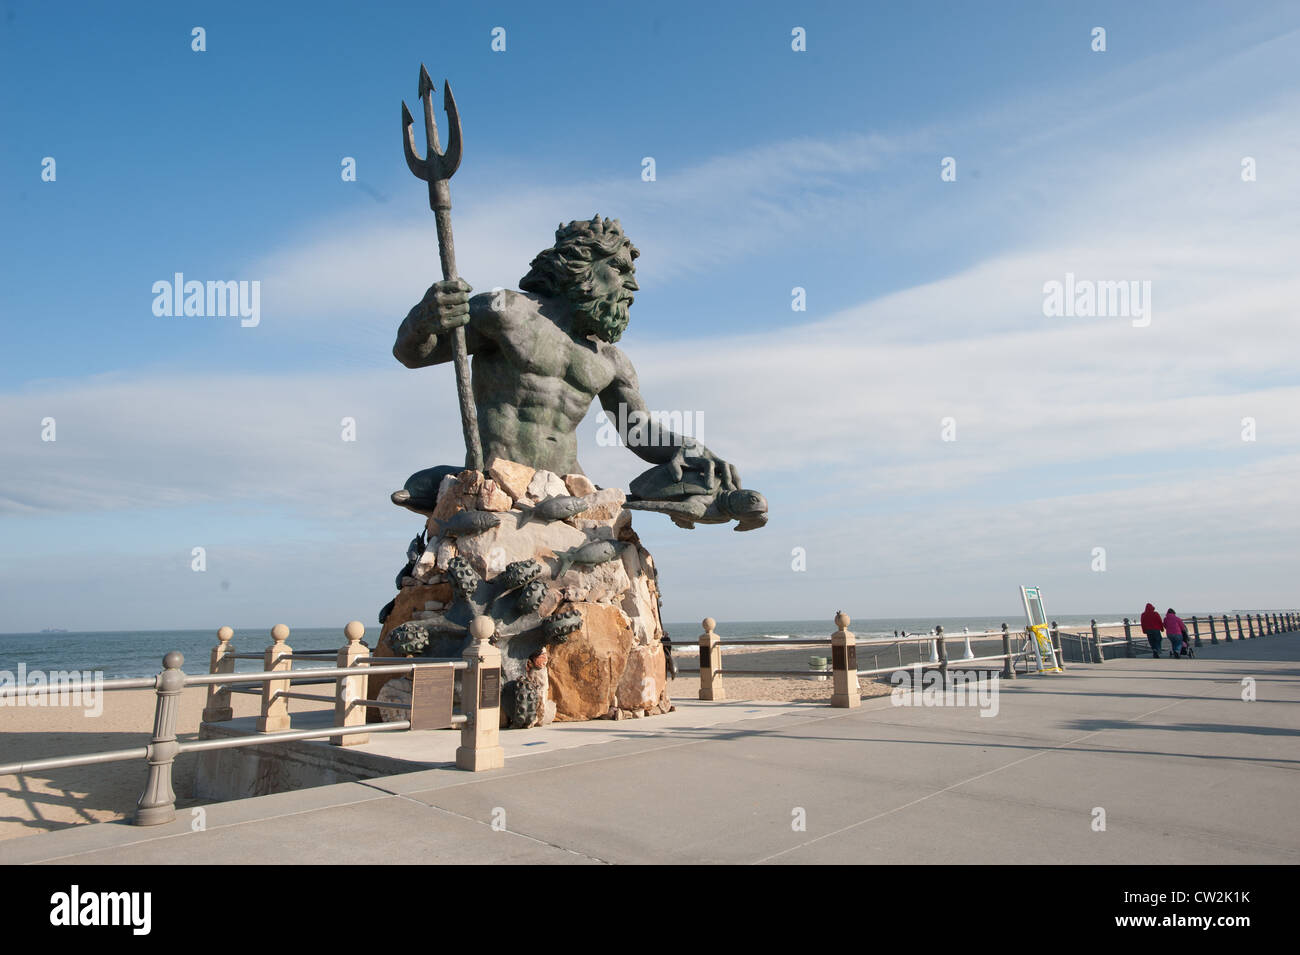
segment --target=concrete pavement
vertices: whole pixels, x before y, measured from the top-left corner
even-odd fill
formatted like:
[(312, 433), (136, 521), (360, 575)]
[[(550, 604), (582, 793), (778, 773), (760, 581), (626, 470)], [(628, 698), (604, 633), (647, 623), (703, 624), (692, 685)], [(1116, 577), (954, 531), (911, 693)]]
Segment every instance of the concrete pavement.
[[(0, 862), (221, 864), (326, 863), (1061, 863), (1300, 863), (1300, 634), (1203, 647), (1197, 660), (1123, 659), (1000, 684), (997, 716), (982, 717), (977, 707), (896, 707), (885, 697), (850, 711), (809, 704), (695, 704), (661, 722), (653, 719), (553, 729), (583, 744), (516, 749), (503, 770), (474, 775), (443, 768), (206, 806), (203, 831), (193, 831), (189, 811), (169, 825), (148, 830), (117, 822), (85, 826), (0, 843)], [(1243, 702), (1243, 679), (1254, 679), (1255, 701)], [(1101, 809), (1106, 830), (1093, 829)]]

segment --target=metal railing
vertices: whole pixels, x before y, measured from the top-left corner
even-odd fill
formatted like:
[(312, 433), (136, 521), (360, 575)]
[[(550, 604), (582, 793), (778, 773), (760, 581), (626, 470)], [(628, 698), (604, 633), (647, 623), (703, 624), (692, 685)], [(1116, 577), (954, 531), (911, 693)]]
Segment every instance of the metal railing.
[[(495, 628), (490, 618), (478, 617), (470, 624), (471, 643), (459, 660), (371, 658), (361, 622), (352, 621), (343, 629), (348, 644), (336, 651), (294, 652), (288, 645), (289, 628), (280, 624), (272, 629), (272, 643), (263, 654), (236, 654), (230, 643), (234, 631), (221, 627), (207, 674), (186, 675), (183, 655), (174, 651), (163, 657), (163, 670), (155, 677), (103, 681), (96, 689), (107, 691), (153, 688), (157, 696), (151, 741), (145, 746), (0, 765), (0, 775), (20, 774), (144, 758), (149, 770), (133, 821), (138, 825), (159, 825), (176, 818), (172, 771), (176, 755), (188, 753), (328, 738), (335, 746), (365, 743), (371, 733), (461, 727), (461, 744), (456, 753), (456, 767), (474, 772), (502, 767), (505, 756), (499, 744), (500, 651), (489, 643)], [(205, 686), (209, 692), (202, 722), (215, 723), (231, 720), (230, 694), (259, 685), (262, 701), (256, 734), (228, 738), (177, 741), (178, 698), (186, 687)], [(334, 725), (326, 729), (291, 730), (288, 701), (292, 699), (334, 703)], [(366, 699), (365, 686), (370, 675), (410, 676), (412, 686), (411, 703)], [(408, 711), (409, 719), (366, 724), (366, 708), (372, 706)], [(336, 656), (336, 667), (291, 671), (292, 660), (330, 655)], [(62, 691), (59, 686), (0, 689), (0, 699)], [(334, 683), (334, 695), (294, 693), (289, 687), (294, 685)], [(237, 658), (263, 659), (264, 671), (234, 674)], [(462, 672), (461, 714), (453, 713), (455, 673)]]
[[(726, 700), (723, 675), (742, 676), (833, 678), (832, 706), (854, 706), (858, 697), (858, 677), (877, 677), (906, 670), (938, 670), (944, 675), (953, 670), (994, 669), (975, 665), (999, 663), (1003, 679), (1015, 679), (1019, 672), (1030, 673), (1038, 669), (1038, 660), (1031, 647), (1032, 634), (1028, 631), (1011, 631), (1005, 622), (999, 630), (945, 634), (942, 626), (936, 626), (932, 633), (875, 638), (860, 642), (848, 629), (849, 617), (841, 613), (834, 618), (838, 629), (829, 639), (804, 638), (778, 641), (749, 638), (725, 639), (715, 632), (716, 621), (706, 617), (699, 640), (700, 700)], [(1131, 620), (1100, 624), (1093, 618), (1088, 633), (1063, 632), (1054, 620), (1048, 630), (1056, 660), (1061, 670), (1069, 663), (1104, 663), (1106, 648), (1123, 647), (1127, 657), (1137, 656), (1141, 649), (1133, 641)], [(731, 647), (760, 646), (777, 649), (796, 646), (826, 647), (832, 651), (830, 669), (752, 669), (724, 667), (722, 646)], [(1250, 637), (1300, 630), (1300, 611), (1244, 614)], [(858, 650), (898, 646), (898, 664), (866, 669), (857, 667)], [(1215, 629), (1215, 617), (1222, 619), (1226, 640), (1231, 642), (1228, 614), (1205, 617), (1192, 616), (1183, 622), (1191, 627), (1190, 641), (1195, 648), (1201, 646), (1200, 627), (1203, 618), (1209, 626), (1211, 643), (1219, 643)], [(904, 663), (901, 650), (904, 645), (930, 643), (930, 659)], [(987, 640), (1000, 637), (1002, 653), (975, 655), (970, 648), (970, 640)], [(1106, 639), (1100, 635), (1101, 628), (1124, 626), (1125, 637)], [(964, 652), (958, 657), (949, 656), (948, 642), (957, 639), (964, 640)], [(1241, 613), (1234, 616), (1240, 640), (1244, 633)], [(1013, 640), (1020, 646), (1013, 649)]]

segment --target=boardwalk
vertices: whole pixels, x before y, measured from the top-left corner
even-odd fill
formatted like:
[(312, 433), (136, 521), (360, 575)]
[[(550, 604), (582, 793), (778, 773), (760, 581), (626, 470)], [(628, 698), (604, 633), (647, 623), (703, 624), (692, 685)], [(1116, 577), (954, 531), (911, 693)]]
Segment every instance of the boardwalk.
[[(0, 843), (0, 862), (99, 863), (710, 863), (1227, 863), (1300, 863), (1300, 821), (1295, 813), (1300, 750), (1300, 634), (1204, 647), (1196, 661), (1128, 659), (1002, 684), (997, 717), (983, 718), (975, 708), (896, 708), (884, 697), (851, 712), (813, 705), (693, 704), (667, 719), (545, 729), (558, 745), (513, 750), (503, 771), (474, 775), (439, 769), (208, 806), (205, 831), (193, 833), (185, 811), (175, 824), (146, 830), (109, 822)], [(1242, 679), (1255, 679), (1256, 702), (1242, 702)], [(1096, 807), (1106, 810), (1106, 832), (1092, 830)]]

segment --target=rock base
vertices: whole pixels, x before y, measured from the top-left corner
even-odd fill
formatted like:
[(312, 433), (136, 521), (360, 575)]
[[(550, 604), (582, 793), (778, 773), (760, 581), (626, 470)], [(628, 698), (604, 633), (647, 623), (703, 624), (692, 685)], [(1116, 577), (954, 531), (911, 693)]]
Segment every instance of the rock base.
[[(621, 489), (597, 489), (584, 475), (556, 475), (497, 458), (485, 473), (468, 470), (444, 478), (426, 522), (423, 548), (416, 553), (383, 625), (376, 656), (400, 656), (412, 629), (406, 626), (392, 639), (394, 630), (407, 624), (417, 627), (421, 656), (459, 657), (468, 641), (467, 626), (478, 612), (491, 616), (498, 626), (494, 642), (502, 649), (503, 724), (522, 726), (567, 721), (654, 715), (673, 709), (668, 693), (658, 583), (653, 558), (639, 542)], [(369, 698), (400, 702), (399, 684), (379, 696), (388, 679), (379, 675), (370, 679)]]

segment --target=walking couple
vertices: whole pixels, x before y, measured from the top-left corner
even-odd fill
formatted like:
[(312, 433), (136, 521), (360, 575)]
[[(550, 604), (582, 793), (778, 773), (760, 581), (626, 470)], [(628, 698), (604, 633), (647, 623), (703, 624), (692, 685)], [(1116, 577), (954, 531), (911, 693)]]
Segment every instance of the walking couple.
[(1170, 658), (1189, 657), (1195, 656), (1188, 639), (1187, 629), (1182, 620), (1176, 614), (1173, 608), (1169, 608), (1163, 620), (1152, 604), (1148, 603), (1140, 619), (1140, 625), (1147, 637), (1154, 658), (1161, 658), (1161, 634), (1166, 632), (1170, 641)]

